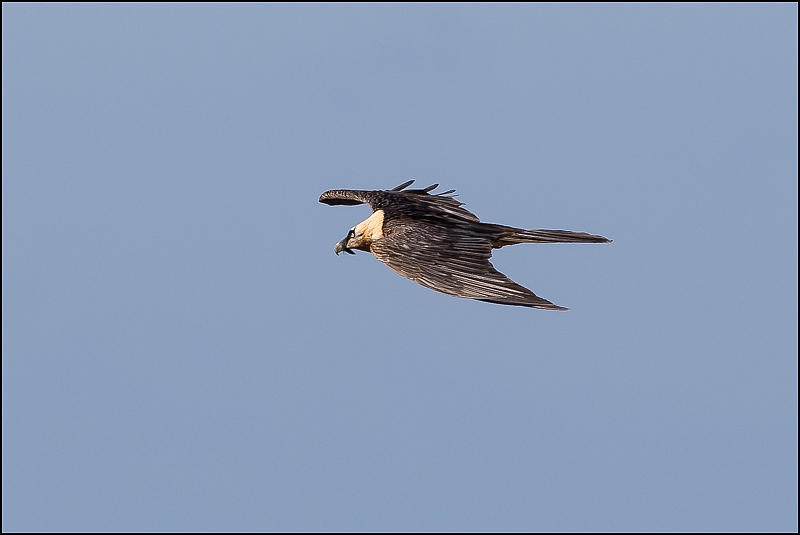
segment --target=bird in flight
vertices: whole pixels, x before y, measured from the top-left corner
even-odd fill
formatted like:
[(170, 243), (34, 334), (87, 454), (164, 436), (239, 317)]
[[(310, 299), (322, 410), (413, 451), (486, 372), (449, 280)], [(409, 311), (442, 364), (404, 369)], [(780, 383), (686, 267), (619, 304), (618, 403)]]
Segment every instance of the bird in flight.
[(496, 270), (489, 260), (492, 249), (520, 243), (606, 243), (612, 241), (602, 236), (563, 230), (526, 230), (503, 225), (482, 223), (477, 216), (462, 207), (462, 203), (453, 198), (454, 190), (431, 194), (438, 184), (421, 189), (405, 189), (415, 181), (411, 180), (390, 190), (329, 190), (320, 195), (319, 202), (331, 205), (349, 205), (370, 204), (372, 215), (349, 230), (347, 236), (335, 245), (335, 252), (354, 254), (353, 250), (367, 251), (396, 272), (423, 286), (448, 295), (495, 303), (554, 310), (568, 310), (540, 297)]

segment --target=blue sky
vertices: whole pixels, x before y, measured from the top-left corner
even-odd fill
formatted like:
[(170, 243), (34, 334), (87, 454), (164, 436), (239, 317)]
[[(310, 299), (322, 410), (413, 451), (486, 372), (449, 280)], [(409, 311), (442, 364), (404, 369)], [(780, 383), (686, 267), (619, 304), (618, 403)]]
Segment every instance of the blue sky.
[[(635, 530), (797, 531), (797, 142), (797, 5), (3, 5), (3, 299), (3, 531), (206, 530)], [(507, 307), (443, 296), (398, 276), (366, 253), (336, 258), (332, 248), (369, 209), (320, 205), (318, 194), (332, 188), (386, 189), (411, 179), (452, 189), (484, 221), (534, 228), (562, 228), (608, 235), (610, 245), (519, 245), (494, 252), (494, 266), (569, 312)]]

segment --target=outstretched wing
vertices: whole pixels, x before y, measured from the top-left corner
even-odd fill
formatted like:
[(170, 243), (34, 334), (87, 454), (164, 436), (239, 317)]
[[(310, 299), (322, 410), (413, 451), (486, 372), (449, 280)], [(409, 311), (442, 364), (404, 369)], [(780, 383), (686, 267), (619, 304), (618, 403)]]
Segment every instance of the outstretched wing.
[(385, 211), (387, 218), (402, 217), (427, 217), (462, 220), (474, 222), (479, 222), (479, 217), (462, 207), (463, 203), (456, 200), (452, 195), (455, 190), (450, 190), (440, 193), (430, 194), (439, 184), (432, 185), (426, 188), (406, 190), (406, 188), (415, 181), (411, 180), (390, 190), (367, 191), (363, 190), (330, 190), (323, 193), (319, 198), (319, 202), (331, 205), (350, 205), (369, 204), (373, 211), (381, 209)]
[(473, 226), (444, 227), (434, 224), (427, 224), (402, 218), (384, 226), (384, 237), (372, 243), (371, 251), (373, 255), (399, 274), (429, 288), (449, 295), (503, 304), (558, 310), (567, 310), (540, 297), (496, 270), (489, 260), (492, 247), (489, 234), (485, 235)]

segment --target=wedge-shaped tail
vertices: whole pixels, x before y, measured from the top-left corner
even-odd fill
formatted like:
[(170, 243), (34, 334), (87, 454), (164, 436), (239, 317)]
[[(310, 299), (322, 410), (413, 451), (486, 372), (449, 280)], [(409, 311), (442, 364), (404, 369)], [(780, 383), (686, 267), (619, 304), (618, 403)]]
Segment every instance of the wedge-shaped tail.
[(504, 246), (525, 243), (608, 243), (612, 241), (602, 236), (587, 233), (562, 230), (548, 230), (544, 229), (532, 230), (519, 229), (511, 227), (505, 227), (498, 225), (501, 230), (498, 232), (499, 236), (492, 240), (492, 244), (493, 248), (499, 248)]

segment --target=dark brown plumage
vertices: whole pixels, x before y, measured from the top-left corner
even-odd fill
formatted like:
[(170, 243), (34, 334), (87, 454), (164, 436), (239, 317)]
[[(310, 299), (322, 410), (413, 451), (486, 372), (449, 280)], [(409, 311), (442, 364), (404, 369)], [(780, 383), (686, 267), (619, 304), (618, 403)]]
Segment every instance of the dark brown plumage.
[(366, 250), (398, 273), (426, 287), (449, 295), (502, 304), (557, 310), (567, 310), (538, 296), (496, 270), (489, 260), (492, 249), (519, 243), (604, 243), (612, 241), (602, 236), (562, 230), (527, 230), (501, 225), (483, 223), (451, 196), (454, 190), (436, 194), (430, 193), (438, 184), (422, 189), (405, 190), (413, 180), (390, 190), (365, 191), (353, 190), (330, 190), (320, 195), (319, 202), (331, 205), (348, 205), (369, 204), (373, 211), (372, 216), (350, 230), (347, 236), (336, 245), (335, 251), (353, 254), (352, 249)]

